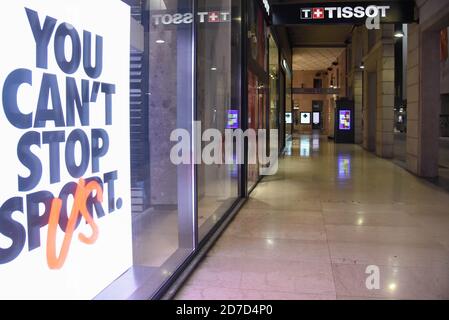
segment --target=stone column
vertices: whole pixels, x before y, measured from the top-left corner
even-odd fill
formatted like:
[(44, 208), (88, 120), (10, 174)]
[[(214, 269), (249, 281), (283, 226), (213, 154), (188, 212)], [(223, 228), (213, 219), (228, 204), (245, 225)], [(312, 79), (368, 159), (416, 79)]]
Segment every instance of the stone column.
[(358, 71), (354, 71), (353, 78), (353, 89), (354, 93), (353, 95), (355, 107), (355, 144), (363, 144), (363, 134), (362, 129), (363, 131), (362, 123), (363, 111), (362, 113), (363, 105), (363, 72), (356, 70)]
[(393, 25), (384, 25), (382, 28), (382, 44), (380, 48), (377, 65), (377, 118), (376, 153), (377, 155), (384, 158), (393, 158), (394, 131), (394, 68), (395, 64), (394, 57), (394, 45), (393, 34), (394, 30)]
[(422, 31), (419, 25), (411, 25), (409, 28), (408, 52), (409, 51), (407, 82), (408, 92), (408, 122), (407, 145), (407, 166), (410, 171), (420, 176), (429, 178), (438, 177), (439, 130), (439, 118), (441, 102), (440, 89), (439, 34), (437, 30)]
[(419, 136), (418, 132), (419, 106), (420, 76), (419, 53), (419, 25), (413, 24), (408, 26), (408, 49), (407, 72), (407, 150), (406, 161), (408, 170), (416, 174), (419, 172), (418, 165), (418, 154)]
[(421, 32), (420, 51), (420, 69), (421, 79), (420, 102), (418, 107), (419, 113), (418, 131), (419, 133), (418, 146), (419, 154), (418, 161), (419, 175), (425, 177), (438, 177), (438, 161), (440, 128), (439, 118), (441, 107), (440, 84), (439, 37), (439, 32), (435, 31)]

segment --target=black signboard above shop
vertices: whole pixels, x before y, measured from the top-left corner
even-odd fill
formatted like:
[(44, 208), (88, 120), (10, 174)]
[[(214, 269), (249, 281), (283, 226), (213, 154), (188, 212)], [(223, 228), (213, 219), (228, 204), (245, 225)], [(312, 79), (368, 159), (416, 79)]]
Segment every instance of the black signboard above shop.
[(360, 2), (338, 2), (308, 3), (296, 3), (274, 4), (271, 6), (272, 14), (272, 20), (274, 25), (322, 24), (365, 24), (368, 19), (374, 19), (379, 17), (381, 23), (410, 23), (415, 22), (415, 5), (414, 1), (384, 1)]

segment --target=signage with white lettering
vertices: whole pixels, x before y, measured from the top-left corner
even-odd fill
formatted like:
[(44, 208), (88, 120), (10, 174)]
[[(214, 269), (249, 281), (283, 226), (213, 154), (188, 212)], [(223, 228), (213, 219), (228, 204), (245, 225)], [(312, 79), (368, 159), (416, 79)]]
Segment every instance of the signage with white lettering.
[[(163, 25), (178, 25), (189, 24), (193, 23), (194, 19), (194, 14), (190, 12), (184, 13), (171, 13), (165, 11), (161, 12), (156, 12), (152, 14), (152, 24), (156, 26)], [(216, 23), (231, 22), (231, 12), (213, 11), (209, 12), (197, 12), (197, 22), (202, 23), (209, 23), (213, 24)]]
[(2, 181), (0, 185), (0, 299), (92, 299), (132, 266), (132, 240), (130, 192), (130, 138), (129, 89), (130, 7), (119, 0), (16, 0), (0, 2), (0, 39), (2, 46), (0, 65), (0, 128), (2, 136), (0, 143), (2, 155), (0, 174)]
[(415, 21), (414, 16), (414, 11), (415, 5), (413, 1), (404, 1), (398, 2), (384, 1), (378, 2), (342, 2), (334, 3), (330, 2), (307, 4), (302, 3), (300, 4), (280, 4), (272, 5), (273, 25), (280, 25), (315, 24), (360, 24), (365, 23), (367, 19), (379, 18), (381, 23), (410, 23)]

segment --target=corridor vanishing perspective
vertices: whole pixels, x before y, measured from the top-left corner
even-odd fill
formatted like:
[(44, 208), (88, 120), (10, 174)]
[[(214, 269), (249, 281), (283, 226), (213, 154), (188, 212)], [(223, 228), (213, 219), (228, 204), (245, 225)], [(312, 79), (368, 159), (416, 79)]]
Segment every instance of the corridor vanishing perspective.
[[(345, 300), (374, 299), (449, 300), (449, 8), (447, 0), (180, 0), (0, 0), (0, 37), (5, 45), (0, 55), (0, 124), (2, 157), (0, 195), (0, 300), (177, 300), (160, 312), (168, 317), (274, 315), (304, 311), (293, 304), (263, 309), (267, 300)], [(254, 305), (243, 305), (235, 300), (264, 300)], [(215, 300), (189, 304), (181, 300)]]
[[(341, 145), (328, 142), (327, 137), (316, 135), (301, 135), (294, 138), (287, 147), (286, 155), (281, 160), (278, 175), (265, 178), (256, 188), (245, 205), (178, 294), (177, 299), (221, 299), (225, 300), (270, 299), (449, 299), (449, 193), (427, 181), (417, 177), (390, 161), (379, 158), (356, 145)], [(380, 288), (369, 290), (367, 284), (370, 267), (378, 268)]]

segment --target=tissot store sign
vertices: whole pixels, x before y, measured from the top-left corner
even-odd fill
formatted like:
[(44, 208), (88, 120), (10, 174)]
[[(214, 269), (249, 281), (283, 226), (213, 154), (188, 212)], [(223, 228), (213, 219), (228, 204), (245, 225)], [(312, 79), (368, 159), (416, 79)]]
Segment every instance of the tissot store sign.
[(0, 299), (22, 298), (57, 299), (91, 299), (131, 267), (132, 258), (130, 199), (129, 126), (129, 77), (130, 7), (118, 0), (15, 0), (0, 2), (0, 88), (1, 98), (0, 119), (1, 145), (0, 186)]
[[(170, 25), (174, 26), (179, 25), (189, 24), (193, 23), (195, 15), (191, 12), (183, 13), (173, 13), (165, 11), (157, 11), (152, 13), (152, 21), (153, 25), (158, 26), (166, 26)], [(223, 23), (231, 21), (231, 13), (224, 11), (210, 11), (206, 12), (196, 12), (197, 19), (196, 21), (201, 24), (207, 23), (212, 24)]]
[(336, 3), (328, 2), (308, 4), (280, 4), (272, 5), (273, 23), (275, 25), (315, 24), (342, 24), (346, 23), (350, 24), (365, 23), (367, 19), (379, 18), (381, 23), (409, 23), (414, 21), (414, 1), (397, 2), (389, 1), (381, 1), (379, 2), (342, 2)]

